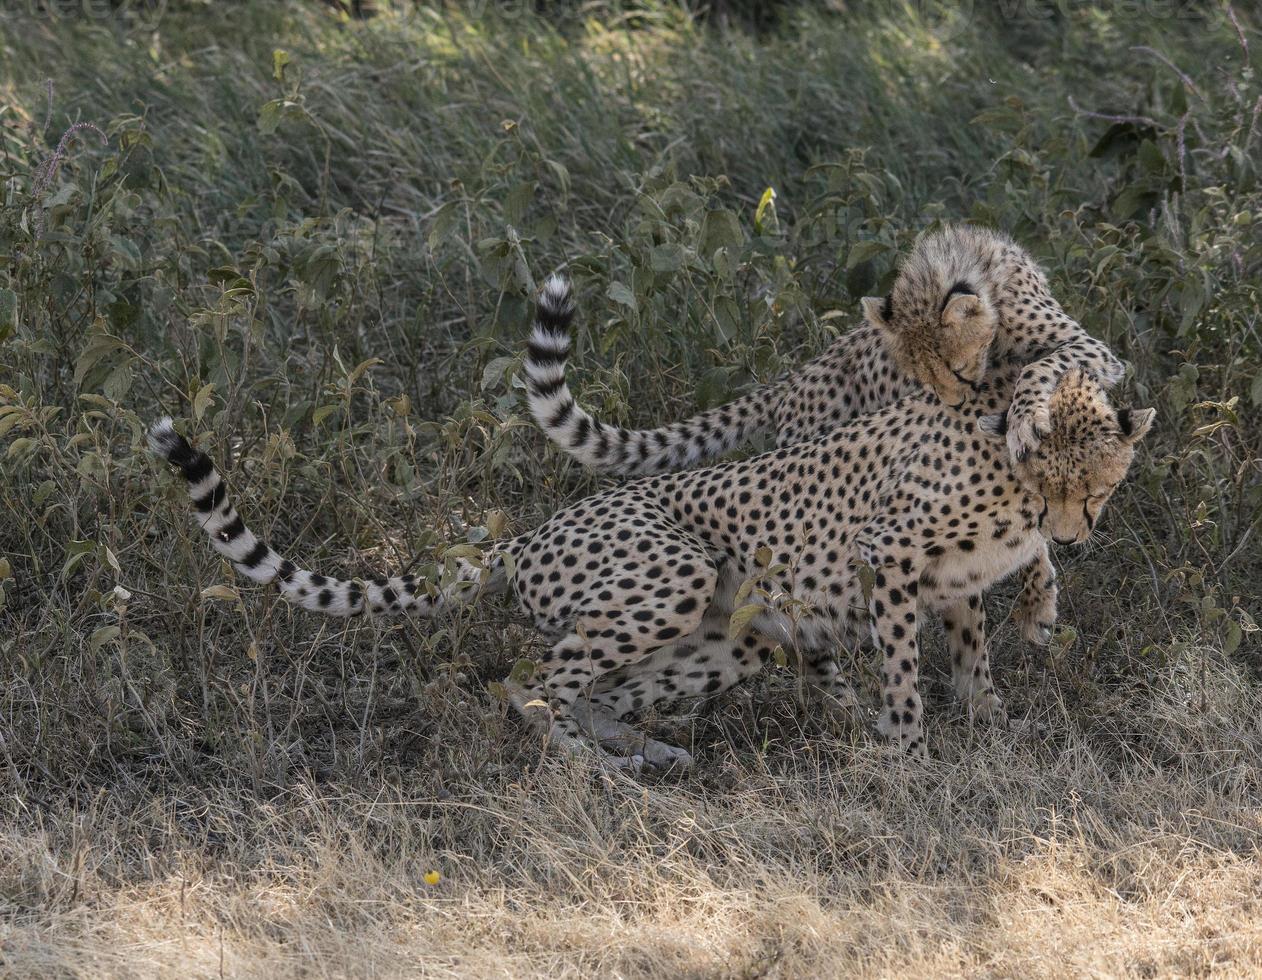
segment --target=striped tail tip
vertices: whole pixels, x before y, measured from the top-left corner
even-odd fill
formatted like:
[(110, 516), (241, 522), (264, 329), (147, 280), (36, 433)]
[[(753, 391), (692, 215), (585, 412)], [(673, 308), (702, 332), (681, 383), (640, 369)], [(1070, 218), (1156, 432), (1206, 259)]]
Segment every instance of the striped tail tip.
[(563, 331), (568, 329), (570, 318), (574, 311), (571, 285), (565, 277), (554, 273), (545, 282), (539, 295), (537, 303), (537, 318), (543, 327)]
[(181, 443), (188, 444), (174, 431), (173, 421), (170, 416), (165, 416), (150, 427), (147, 434), (149, 448), (154, 453), (168, 459), (173, 451), (177, 451)]
[(148, 444), (151, 451), (179, 468), (190, 483), (197, 483), (203, 480), (214, 471), (213, 465), (206, 454), (195, 449), (180, 435), (174, 429), (172, 420), (169, 416), (161, 419), (151, 427), (148, 433)]

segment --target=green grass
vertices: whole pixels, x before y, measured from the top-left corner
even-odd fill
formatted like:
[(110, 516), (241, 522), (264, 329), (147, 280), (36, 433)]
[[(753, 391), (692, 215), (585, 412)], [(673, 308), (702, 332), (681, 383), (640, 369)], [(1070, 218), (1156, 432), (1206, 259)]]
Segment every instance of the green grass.
[[(393, 9), (366, 23), (340, 23), (322, 4), (187, 4), (149, 21), (0, 17), (0, 798), (0, 970), (16, 974), (261, 973), (611, 974), (1034, 973), (1249, 973), (1258, 968), (1259, 653), (1262, 387), (1259, 31), (1250, 10), (1132, 13), (1124, 3), (1025, 16), (858, 2), (845, 13), (787, 5), (761, 33), (735, 19), (698, 22), (674, 5), (561, 4), (546, 18), (514, 4)], [(520, 531), (599, 483), (565, 462), (528, 422), (516, 380), (534, 283), (558, 267), (576, 279), (582, 308), (576, 368), (585, 401), (613, 420), (653, 424), (720, 401), (807, 358), (856, 321), (859, 296), (883, 290), (916, 233), (941, 220), (977, 219), (1012, 233), (1045, 263), (1061, 303), (1133, 366), (1116, 400), (1158, 407), (1158, 420), (1092, 551), (1060, 551), (1063, 635), (1049, 653), (1025, 648), (1007, 623), (1011, 585), (990, 600), (997, 682), (1029, 732), (971, 731), (930, 665), (931, 763), (920, 769), (885, 758), (864, 726), (810, 715), (780, 673), (662, 725), (695, 748), (697, 772), (663, 781), (613, 779), (549, 758), (487, 688), (535, 643), (507, 608), (488, 604), (440, 624), (320, 622), (233, 578), (186, 519), (183, 489), (142, 450), (145, 425), (171, 412), (222, 465), (250, 526), (320, 571), (360, 575), (434, 562), (443, 548), (501, 524)], [(47, 189), (36, 195), (39, 169), (75, 121), (105, 129), (108, 146), (81, 130)]]

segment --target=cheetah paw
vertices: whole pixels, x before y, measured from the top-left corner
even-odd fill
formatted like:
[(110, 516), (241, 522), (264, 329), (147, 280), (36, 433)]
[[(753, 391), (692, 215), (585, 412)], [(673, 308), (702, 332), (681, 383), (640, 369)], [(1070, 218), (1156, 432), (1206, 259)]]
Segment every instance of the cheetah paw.
[(615, 770), (637, 774), (643, 771), (646, 761), (643, 755), (618, 756), (603, 754), (598, 758), (602, 764)]
[(811, 691), (816, 703), (826, 711), (836, 716), (847, 716), (852, 715), (861, 709), (861, 703), (854, 689), (848, 684), (833, 683), (827, 687), (819, 686), (813, 687)]
[(1027, 642), (1040, 647), (1045, 647), (1049, 645), (1053, 636), (1053, 626), (1032, 619), (1022, 624), (1022, 635)]
[(669, 770), (682, 771), (692, 767), (694, 760), (690, 753), (685, 749), (647, 738), (643, 747), (644, 760), (648, 767), (657, 770)]

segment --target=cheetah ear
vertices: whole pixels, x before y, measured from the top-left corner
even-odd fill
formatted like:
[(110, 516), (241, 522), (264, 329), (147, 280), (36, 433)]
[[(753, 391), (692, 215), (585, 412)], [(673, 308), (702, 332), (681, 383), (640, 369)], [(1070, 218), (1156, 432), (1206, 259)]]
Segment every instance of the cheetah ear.
[(1126, 444), (1133, 444), (1137, 442), (1149, 431), (1155, 418), (1155, 408), (1131, 410), (1125, 409), (1118, 410), (1117, 415), (1121, 441)]
[(978, 416), (977, 424), (977, 430), (987, 438), (993, 441), (1006, 442), (1008, 427), (1008, 420), (1006, 412), (999, 414)]
[(888, 329), (890, 320), (892, 316), (892, 297), (875, 297), (869, 296), (861, 299), (861, 305), (865, 319), (876, 326)]

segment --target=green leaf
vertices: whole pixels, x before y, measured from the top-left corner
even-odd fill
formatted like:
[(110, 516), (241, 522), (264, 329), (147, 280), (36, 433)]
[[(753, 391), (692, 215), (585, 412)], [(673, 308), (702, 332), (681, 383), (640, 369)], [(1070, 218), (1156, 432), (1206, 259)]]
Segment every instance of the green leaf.
[(638, 311), (638, 304), (635, 296), (631, 289), (624, 283), (615, 281), (610, 284), (606, 292), (607, 297), (614, 302), (626, 307), (634, 312)]
[(366, 372), (375, 366), (385, 362), (380, 358), (372, 357), (358, 364), (349, 372), (347, 376), (349, 383), (354, 384)]
[(739, 638), (752, 621), (756, 617), (765, 611), (765, 606), (759, 603), (749, 603), (734, 610), (729, 619), (728, 637), (732, 640)]
[(194, 418), (199, 421), (203, 418), (206, 410), (210, 405), (212, 400), (214, 386), (212, 382), (201, 386), (194, 397), (192, 403), (192, 410)]
[(889, 251), (890, 246), (885, 243), (874, 240), (865, 240), (855, 244), (848, 253), (845, 266), (847, 270), (854, 268), (856, 265), (874, 258)]
[(94, 553), (96, 549), (96, 542), (89, 540), (72, 540), (66, 544), (66, 550), (68, 557), (63, 566), (62, 573), (63, 577), (67, 577), (87, 555)]
[(108, 398), (116, 402), (121, 402), (131, 388), (133, 377), (132, 358), (127, 358), (113, 368), (102, 384), (102, 390)]
[(1146, 172), (1158, 176), (1164, 174), (1166, 167), (1166, 159), (1156, 144), (1151, 140), (1144, 140), (1140, 145), (1137, 157), (1140, 164)]
[(0, 288), (0, 342), (5, 339), (16, 330), (16, 317), (17, 295), (12, 289)]
[(680, 245), (673, 243), (667, 243), (653, 247), (649, 261), (652, 269), (655, 273), (669, 273), (677, 271), (682, 267), (684, 260), (684, 250)]
[(498, 384), (510, 368), (515, 365), (517, 358), (510, 356), (501, 356), (491, 360), (484, 368), (479, 389), (484, 391)]
[(21, 422), (25, 421), (24, 415), (21, 409), (16, 406), (5, 406), (9, 410), (0, 414), (0, 437), (4, 436)]
[(90, 650), (93, 654), (97, 653), (104, 644), (117, 638), (121, 633), (121, 627), (118, 625), (107, 625), (99, 628), (94, 631), (89, 640), (89, 646)]
[(462, 201), (449, 201), (441, 206), (432, 218), (426, 240), (429, 248), (433, 250), (448, 237), (461, 215)]
[(866, 603), (870, 603), (876, 579), (875, 572), (871, 565), (864, 563), (860, 563), (857, 567), (857, 574), (860, 582), (863, 595)]
[(271, 134), (275, 132), (281, 120), (284, 100), (276, 99), (265, 103), (260, 109), (257, 121), (257, 128), (261, 134)]
[(285, 68), (291, 61), (291, 57), (285, 50), (277, 48), (273, 50), (272, 58), (273, 62), (273, 76), (275, 80), (284, 82)]
[(84, 379), (94, 366), (111, 353), (124, 347), (124, 343), (118, 338), (106, 333), (94, 333), (90, 337), (87, 345), (76, 362), (73, 378), (76, 386), (81, 385)]
[(534, 661), (527, 658), (520, 658), (515, 663), (509, 674), (509, 681), (518, 685), (523, 685), (529, 682), (533, 678), (536, 669), (536, 665)]
[(520, 227), (526, 212), (534, 196), (537, 185), (537, 181), (522, 181), (511, 188), (504, 199), (505, 215), (510, 225)]
[(1120, 218), (1128, 218), (1149, 210), (1154, 206), (1157, 200), (1157, 195), (1141, 184), (1132, 184), (1124, 189), (1113, 202), (1113, 213)]
[(719, 248), (740, 246), (745, 238), (738, 218), (731, 210), (718, 209), (706, 212), (702, 222), (700, 234), (700, 253), (708, 259), (713, 259), (715, 253)]
[(1152, 132), (1148, 127), (1141, 129), (1131, 122), (1119, 122), (1109, 127), (1089, 152), (1088, 156), (1094, 158), (1105, 158), (1129, 152), (1141, 138), (1140, 133), (1145, 131)]
[(24, 453), (37, 444), (34, 438), (24, 437), (15, 440), (10, 444), (5, 457), (10, 459), (15, 458)]
[(1240, 645), (1243, 636), (1243, 632), (1239, 624), (1234, 620), (1229, 620), (1227, 624), (1223, 641), (1223, 650), (1224, 654), (1229, 655), (1235, 652)]

